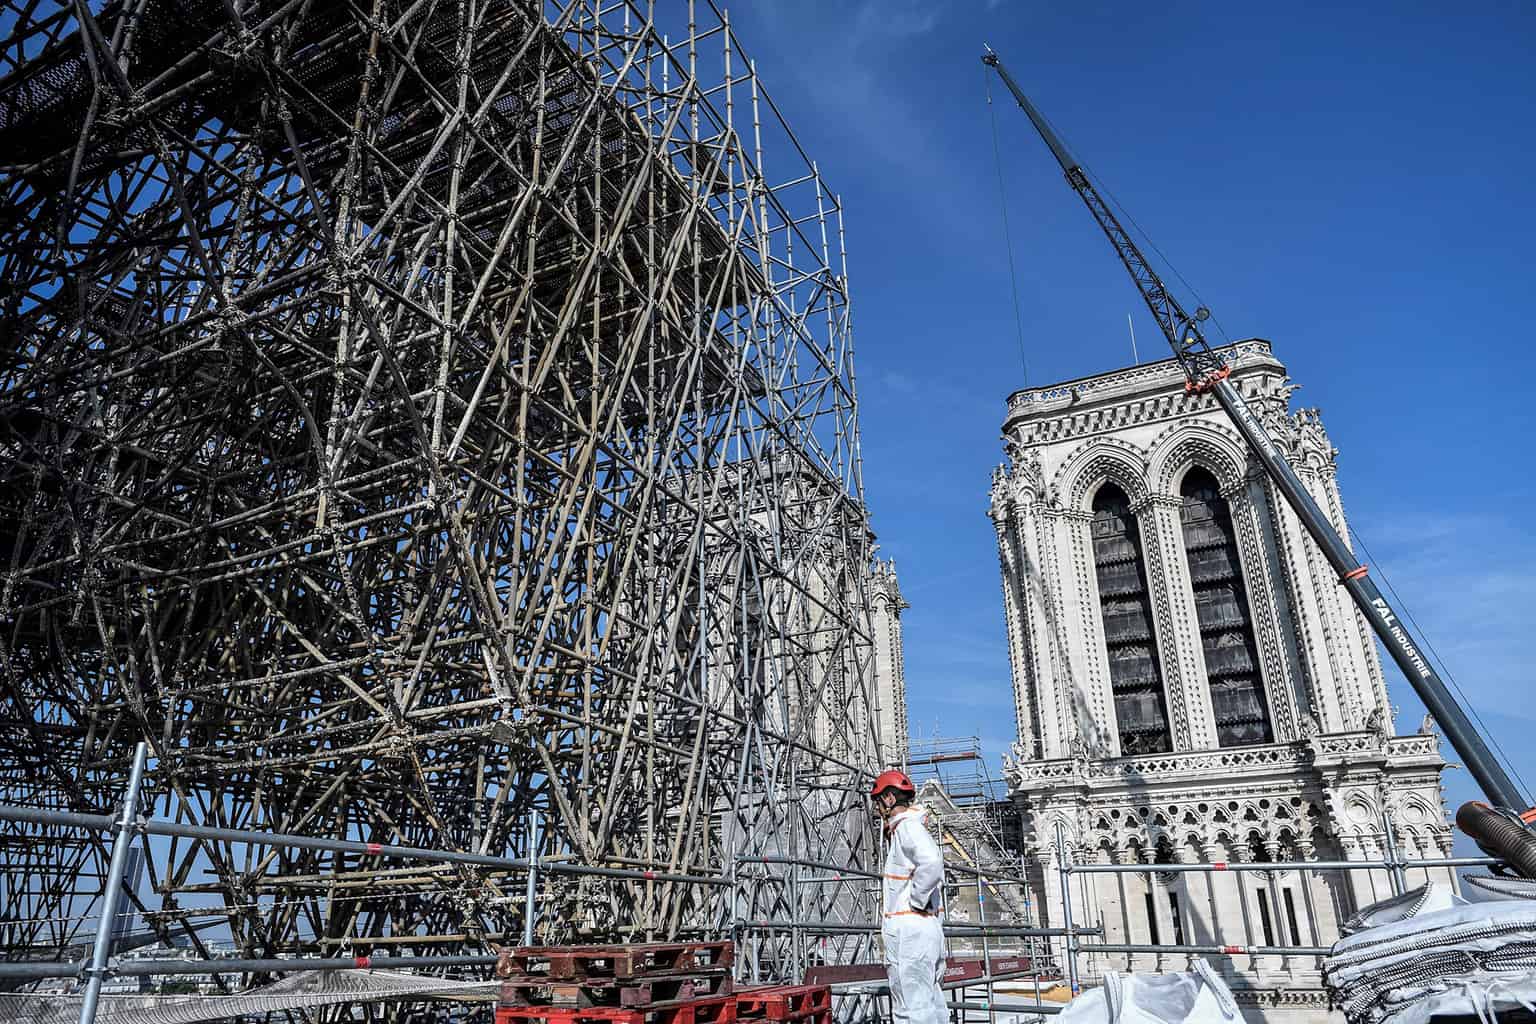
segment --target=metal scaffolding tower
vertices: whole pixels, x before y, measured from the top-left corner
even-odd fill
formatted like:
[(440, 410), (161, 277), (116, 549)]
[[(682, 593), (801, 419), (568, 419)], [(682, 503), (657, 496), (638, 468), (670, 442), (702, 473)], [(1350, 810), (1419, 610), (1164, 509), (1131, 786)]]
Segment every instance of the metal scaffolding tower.
[[(944, 849), (946, 863), (958, 868), (945, 902), (949, 921), (975, 923), (995, 923), (1024, 926), (1033, 922), (1028, 891), (1011, 879), (1024, 877), (1020, 852), (1010, 838), (1020, 834), (1020, 826), (1003, 780), (992, 775), (982, 751), (979, 737), (933, 737), (912, 739), (907, 768), (918, 789), (918, 799), (928, 811), (936, 837)], [(959, 940), (952, 948), (969, 952), (981, 952), (980, 944)]]
[[(526, 857), (530, 811), (543, 813), (542, 859), (634, 869), (630, 876), (540, 874), (539, 939), (660, 937), (729, 927), (734, 920), (869, 920), (869, 896), (849, 883), (794, 886), (784, 861), (864, 865), (872, 856), (862, 780), (878, 763), (866, 581), (873, 545), (863, 501), (840, 205), (769, 100), (726, 17), (707, 1), (678, 6), (666, 27), (641, 0), (0, 0), (0, 717), (0, 800), (98, 815), (112, 810), (136, 740), (152, 745), (145, 806), (171, 821)], [(469, 865), (382, 865), (371, 857), (179, 836), (146, 844), (145, 886), (129, 895), (146, 926), (201, 947), (211, 911), (249, 956), (365, 950), (447, 954), (522, 934), (522, 878)], [(85, 938), (106, 862), (100, 840), (47, 825), (0, 829), (0, 952), (54, 958)], [(746, 951), (766, 964), (806, 963), (810, 936), (767, 933)], [(814, 956), (835, 963), (867, 936), (823, 939)], [(644, 878), (647, 870), (734, 880), (725, 887)]]

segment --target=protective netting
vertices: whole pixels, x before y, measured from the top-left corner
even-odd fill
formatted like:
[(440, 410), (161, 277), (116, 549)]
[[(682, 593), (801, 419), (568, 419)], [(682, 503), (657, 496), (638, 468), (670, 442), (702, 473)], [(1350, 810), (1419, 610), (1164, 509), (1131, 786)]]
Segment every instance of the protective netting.
[[(315, 1008), (346, 1003), (433, 997), (485, 995), (496, 992), (498, 982), (473, 982), (380, 971), (326, 971), (294, 975), (250, 991), (232, 995), (103, 995), (96, 1018), (99, 1024), (189, 1024), (288, 1010)], [(83, 998), (79, 996), (0, 994), (0, 1019), (31, 1024), (78, 1024)]]

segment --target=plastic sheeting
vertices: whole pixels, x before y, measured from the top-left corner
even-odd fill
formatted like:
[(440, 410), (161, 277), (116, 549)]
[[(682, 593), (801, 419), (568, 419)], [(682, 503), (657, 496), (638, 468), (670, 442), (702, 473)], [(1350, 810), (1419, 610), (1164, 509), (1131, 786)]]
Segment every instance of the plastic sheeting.
[[(499, 982), (466, 982), (442, 978), (381, 971), (323, 971), (292, 975), (257, 989), (233, 995), (106, 995), (101, 998), (97, 1016), (98, 1024), (194, 1024), (248, 1014), (319, 1007), (349, 1003), (412, 998), (495, 994)], [(79, 996), (0, 994), (0, 1013), (5, 1020), (41, 1024), (78, 1024), (83, 998)]]

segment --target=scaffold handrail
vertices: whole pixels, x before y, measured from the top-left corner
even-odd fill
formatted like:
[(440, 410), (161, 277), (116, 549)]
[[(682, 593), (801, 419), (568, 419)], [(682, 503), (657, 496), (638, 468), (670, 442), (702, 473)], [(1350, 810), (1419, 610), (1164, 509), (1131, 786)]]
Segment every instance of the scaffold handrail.
[[(134, 830), (143, 834), (215, 840), (256, 845), (316, 850), (497, 868), (515, 871), (527, 871), (533, 866), (527, 858), (511, 858), (408, 846), (243, 829), (223, 828), (140, 818)], [(731, 886), (734, 882), (727, 876), (683, 874), (639, 868), (621, 868), (579, 864), (540, 858), (536, 866), (540, 872), (712, 886)], [(0, 819), (109, 831), (114, 824), (111, 816), (0, 805)]]

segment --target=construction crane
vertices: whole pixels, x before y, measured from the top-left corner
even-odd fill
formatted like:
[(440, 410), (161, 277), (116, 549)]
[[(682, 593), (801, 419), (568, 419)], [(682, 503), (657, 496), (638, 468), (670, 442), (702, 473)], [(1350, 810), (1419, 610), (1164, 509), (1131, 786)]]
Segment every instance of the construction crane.
[(1531, 805), (1492, 753), (1404, 624), (1299, 479), (1253, 411), (1227, 379), (1231, 369), (1209, 345), (1200, 326), (1210, 315), (1203, 306), (1191, 312), (1171, 293), (1062, 142), (989, 46), (981, 61), (996, 71), (1060, 164), (1072, 189), (1079, 195), (1115, 249), (1183, 369), (1188, 392), (1212, 394), (1231, 419), (1302, 524), (1337, 573), (1340, 580), (1483, 791), (1491, 805), (1522, 816)]

